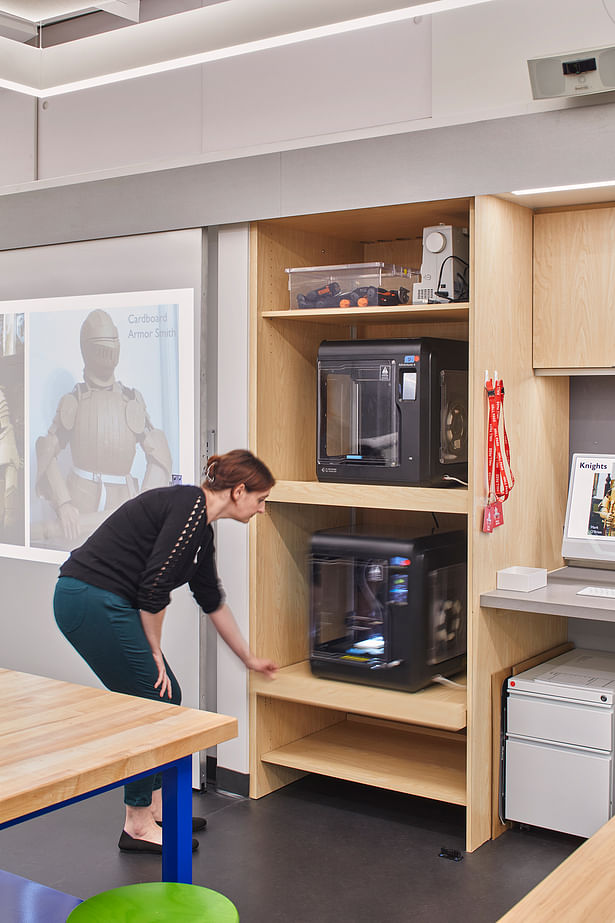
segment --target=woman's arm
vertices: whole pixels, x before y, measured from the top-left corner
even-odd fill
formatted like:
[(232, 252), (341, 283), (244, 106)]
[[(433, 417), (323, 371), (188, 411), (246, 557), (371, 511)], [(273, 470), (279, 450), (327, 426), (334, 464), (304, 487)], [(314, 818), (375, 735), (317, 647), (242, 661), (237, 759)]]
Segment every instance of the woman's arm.
[(278, 668), (272, 660), (257, 658), (253, 655), (243, 637), (228, 605), (224, 604), (213, 612), (209, 613), (209, 617), (213, 623), (219, 635), (234, 653), (240, 658), (247, 668), (264, 674), (272, 678)]
[(166, 610), (165, 608), (156, 613), (151, 613), (144, 610), (139, 610), (141, 622), (146, 638), (150, 646), (154, 660), (158, 670), (158, 678), (153, 687), (157, 689), (160, 685), (160, 697), (163, 698), (166, 691), (169, 699), (172, 697), (172, 689), (171, 682), (167, 674), (161, 647), (162, 626)]

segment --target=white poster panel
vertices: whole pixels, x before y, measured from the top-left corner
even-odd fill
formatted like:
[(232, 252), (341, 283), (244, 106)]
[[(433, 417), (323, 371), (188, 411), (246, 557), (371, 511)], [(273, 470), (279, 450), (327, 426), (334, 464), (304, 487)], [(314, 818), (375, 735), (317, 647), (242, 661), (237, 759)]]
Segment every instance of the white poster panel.
[(0, 314), (0, 543), (8, 543), (23, 546), (25, 541), (24, 417), (25, 413), (24, 380), (24, 315), (22, 311)]
[[(150, 488), (195, 482), (194, 290), (182, 289), (47, 298), (1, 303), (2, 325), (0, 376), (18, 455), (18, 512), (10, 517), (19, 524), (4, 527), (0, 516), (0, 555), (62, 564), (69, 550), (78, 546), (124, 501)], [(14, 348), (13, 381), (2, 371)], [(2, 432), (0, 428), (0, 479), (3, 471)], [(2, 510), (2, 484), (0, 480), (0, 514)], [(19, 405), (19, 379), (23, 396)]]
[(615, 460), (613, 456), (600, 455), (588, 456), (575, 455), (573, 465), (568, 519), (565, 537), (572, 539), (584, 539), (590, 537), (597, 537), (610, 539), (615, 542)]

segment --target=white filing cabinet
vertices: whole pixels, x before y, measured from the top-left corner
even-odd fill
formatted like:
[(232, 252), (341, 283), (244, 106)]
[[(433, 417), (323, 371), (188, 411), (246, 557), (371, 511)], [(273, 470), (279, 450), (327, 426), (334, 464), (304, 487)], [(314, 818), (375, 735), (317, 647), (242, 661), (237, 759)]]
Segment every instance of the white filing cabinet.
[(576, 649), (508, 679), (506, 693), (506, 727), (504, 751), (504, 813), (506, 820), (516, 821), (585, 837), (590, 836), (613, 815), (614, 762), (614, 741), (615, 653)]

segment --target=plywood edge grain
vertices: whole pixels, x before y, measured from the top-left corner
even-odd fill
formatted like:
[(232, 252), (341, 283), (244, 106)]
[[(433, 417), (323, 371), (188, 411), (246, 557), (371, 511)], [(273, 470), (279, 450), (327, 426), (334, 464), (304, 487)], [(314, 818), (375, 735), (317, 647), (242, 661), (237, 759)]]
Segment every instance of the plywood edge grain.
[(294, 323), (329, 322), (333, 323), (354, 322), (361, 324), (385, 323), (392, 322), (400, 323), (468, 321), (470, 306), (467, 302), (453, 305), (419, 305), (396, 307), (377, 307), (362, 309), (347, 308), (327, 309), (266, 310), (261, 313), (263, 317), (272, 320)]
[(275, 679), (270, 681), (259, 676), (253, 676), (251, 687), (255, 694), (304, 704), (424, 726), (456, 731), (463, 729), (466, 725), (466, 699), (465, 688), (433, 684), (425, 689), (415, 693), (409, 693), (369, 686), (323, 679), (312, 675), (308, 662), (304, 662), (281, 669)]
[(219, 722), (196, 728), (192, 723), (182, 727), (161, 728), (159, 724), (149, 728), (133, 729), (112, 736), (101, 742), (96, 740), (45, 754), (38, 758), (30, 756), (22, 761), (14, 760), (9, 772), (6, 767), (0, 770), (0, 822), (4, 822), (83, 795), (140, 773), (146, 772), (237, 736), (238, 730), (237, 719), (223, 717)]
[(426, 488), (397, 486), (329, 483), (314, 481), (294, 481), (282, 480), (277, 482), (270, 494), (268, 503), (294, 503), (351, 507), (370, 509), (393, 509), (413, 511), (427, 511), (468, 514), (468, 492), (466, 488)]

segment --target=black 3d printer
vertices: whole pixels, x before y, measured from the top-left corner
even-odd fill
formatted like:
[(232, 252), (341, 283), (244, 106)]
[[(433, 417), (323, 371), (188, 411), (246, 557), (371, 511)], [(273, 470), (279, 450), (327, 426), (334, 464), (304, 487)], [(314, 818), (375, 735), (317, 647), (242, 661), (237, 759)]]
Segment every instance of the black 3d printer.
[(465, 667), (467, 604), (466, 536), (464, 532), (447, 532), (410, 539), (366, 534), (356, 529), (319, 531), (311, 537), (310, 559), (311, 579), (310, 632), (310, 660), (312, 672), (321, 677), (414, 692), (429, 684), (436, 675), (450, 676)]
[(467, 479), (468, 348), (464, 341), (421, 338), (415, 339), (323, 341), (318, 350), (317, 453), (317, 478), (321, 481), (451, 487)]

